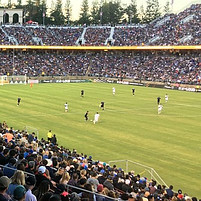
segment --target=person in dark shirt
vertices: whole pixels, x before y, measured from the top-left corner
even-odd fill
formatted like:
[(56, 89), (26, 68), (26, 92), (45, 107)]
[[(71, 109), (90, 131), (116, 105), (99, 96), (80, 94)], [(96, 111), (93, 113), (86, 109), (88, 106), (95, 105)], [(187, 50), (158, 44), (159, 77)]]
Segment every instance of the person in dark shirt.
[(103, 111), (104, 109), (104, 104), (106, 103), (102, 102), (101, 102), (100, 106)]
[(17, 102), (17, 106), (19, 106), (21, 101), (21, 99), (22, 98), (18, 97)]
[(157, 102), (159, 106), (161, 98), (161, 97), (157, 97)]
[(9, 184), (11, 183), (10, 179), (6, 176), (1, 176), (0, 179), (0, 201), (8, 201), (9, 200), (7, 196), (6, 198), (6, 192), (8, 189)]
[(132, 94), (135, 95), (135, 88), (132, 88)]
[(28, 136), (28, 142), (31, 144), (34, 139), (35, 135), (35, 133), (33, 131), (31, 135), (30, 133)]
[(54, 134), (51, 140), (51, 144), (52, 142), (55, 146), (57, 142), (57, 140), (56, 135)]
[(84, 116), (86, 121), (88, 121), (88, 115), (89, 111), (88, 110), (85, 114), (85, 116)]
[(84, 90), (81, 90), (81, 97), (84, 97)]

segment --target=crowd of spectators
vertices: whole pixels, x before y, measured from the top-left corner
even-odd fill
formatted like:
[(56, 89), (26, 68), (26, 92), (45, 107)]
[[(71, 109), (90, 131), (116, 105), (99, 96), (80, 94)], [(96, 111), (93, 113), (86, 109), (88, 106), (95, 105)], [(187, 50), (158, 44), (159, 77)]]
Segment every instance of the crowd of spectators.
[(68, 200), (77, 201), (81, 200), (96, 201), (128, 200), (131, 201), (157, 201), (162, 200), (167, 201), (171, 200), (178, 201), (188, 200), (189, 201), (197, 201), (196, 197), (190, 197), (186, 194), (183, 194), (180, 188), (177, 193), (173, 191), (173, 185), (167, 187), (147, 178), (133, 172), (126, 173), (121, 168), (117, 168), (116, 165), (110, 166), (107, 163), (93, 160), (92, 156), (88, 156), (82, 153), (79, 154), (74, 148), (72, 151), (64, 147), (59, 147), (55, 140), (48, 138), (49, 140), (42, 139), (38, 140), (34, 133), (28, 133), (24, 131), (16, 130), (11, 127), (9, 127), (5, 121), (0, 124), (0, 162), (1, 166), (0, 173), (0, 201), (7, 201), (70, 201)]
[(144, 81), (154, 81), (166, 83), (195, 84), (200, 84), (201, 78), (201, 53), (198, 51), (190, 51), (192, 52), (182, 51), (178, 52), (172, 51), (150, 51), (134, 52), (130, 51), (88, 52), (54, 52), (50, 51), (48, 52), (28, 51), (22, 52), (18, 51), (16, 52), (1, 52), (0, 55), (1, 59), (0, 66), (0, 75), (22, 75), (26, 75), (31, 77), (44, 75), (45, 76), (87, 76), (96, 77), (119, 78), (127, 78)]
[[(16, 41), (15, 45), (49, 45), (56, 46), (54, 45), (63, 46), (72, 46), (76, 44), (76, 42), (81, 35), (83, 31), (83, 28), (69, 27), (58, 27), (60, 28), (54, 27), (43, 27), (37, 26), (35, 27), (31, 26), (9, 25), (5, 25), (7, 26), (2, 26), (2, 28), (8, 35), (9, 36), (15, 38), (17, 42)], [(4, 42), (6, 37), (5, 33), (0, 33), (1, 40), (1, 44), (11, 45), (13, 44), (8, 42), (6, 43)]]
[[(115, 26), (113, 31), (112, 27), (99, 26), (85, 27), (60, 27), (30, 26), (16, 26), (12, 25), (0, 26), (8, 35), (8, 36), (0, 30), (0, 44), (13, 44), (13, 40), (9, 41), (7, 36), (15, 38), (17, 42), (16, 44), (23, 45), (48, 45), (53, 46), (57, 45), (62, 46), (69, 46), (78, 45), (78, 39), (85, 41), (80, 45), (104, 46), (108, 38), (112, 39), (112, 45), (118, 46), (153, 45), (201, 45), (201, 33), (200, 29), (201, 21), (201, 4), (193, 4), (191, 7), (178, 14), (170, 14), (160, 18), (146, 25), (137, 25)], [(84, 29), (86, 32), (84, 33)]]
[[(157, 20), (153, 23), (151, 23), (145, 26), (138, 26), (140, 27), (134, 26), (135, 27), (129, 26), (123, 26), (115, 27), (114, 37), (115, 41), (114, 45), (118, 46), (147, 45), (201, 45), (201, 33), (200, 29), (201, 19), (201, 4), (194, 4), (189, 8), (185, 10), (177, 15), (175, 14), (165, 15), (163, 19)], [(184, 40), (184, 38), (190, 36), (189, 40)], [(162, 23), (159, 22), (166, 18), (166, 20)], [(156, 40), (152, 41), (155, 37), (159, 38)], [(189, 21), (188, 19), (189, 16)]]
[(6, 35), (2, 30), (1, 28), (0, 30), (0, 40), (1, 38), (0, 43), (2, 45), (10, 45), (9, 39)]
[(34, 43), (33, 43), (31, 34), (24, 28), (26, 27), (20, 26), (6, 26), (3, 28), (6, 33), (10, 36), (15, 38), (17, 41), (19, 45), (25, 45), (23, 44), (30, 45), (34, 45)]
[(88, 28), (87, 27), (86, 32), (84, 36), (85, 40), (85, 44), (84, 45), (100, 46), (104, 46), (106, 42), (106, 41), (109, 37), (110, 36), (111, 28), (105, 27), (97, 27), (99, 28), (93, 27), (95, 28)]

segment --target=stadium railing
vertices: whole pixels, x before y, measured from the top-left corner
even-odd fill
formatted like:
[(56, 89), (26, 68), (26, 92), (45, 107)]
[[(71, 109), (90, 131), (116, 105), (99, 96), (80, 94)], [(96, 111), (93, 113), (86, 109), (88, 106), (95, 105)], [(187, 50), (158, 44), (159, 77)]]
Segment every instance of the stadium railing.
[(138, 173), (142, 178), (142, 176), (148, 178), (154, 179), (157, 183), (163, 185), (168, 186), (167, 184), (161, 177), (154, 169), (154, 168), (144, 165), (140, 163), (129, 160), (117, 160), (113, 161), (109, 161), (108, 163), (111, 167), (112, 164), (118, 165), (116, 166), (120, 167), (125, 170), (126, 173), (133, 170)]

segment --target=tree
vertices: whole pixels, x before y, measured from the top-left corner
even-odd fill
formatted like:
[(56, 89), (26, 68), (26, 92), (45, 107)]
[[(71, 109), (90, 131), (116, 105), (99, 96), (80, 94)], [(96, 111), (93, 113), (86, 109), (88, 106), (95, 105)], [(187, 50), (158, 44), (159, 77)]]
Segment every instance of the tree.
[(148, 23), (159, 17), (160, 17), (159, 7), (159, 3), (158, 0), (147, 0), (147, 4), (145, 18), (145, 22)]
[(145, 6), (141, 5), (140, 10), (140, 17), (141, 23), (144, 23), (145, 21), (145, 14), (144, 7)]
[(125, 13), (126, 13), (128, 17), (128, 21), (130, 24), (135, 23), (139, 23), (140, 20), (138, 16), (137, 9), (136, 0), (131, 0), (131, 2), (129, 6), (127, 6), (126, 10), (125, 8)]
[(26, 8), (27, 20), (32, 20), (33, 18), (35, 8), (34, 7), (34, 2), (32, 0), (28, 0), (27, 3)]
[(92, 3), (91, 16), (91, 23), (93, 24), (97, 24), (101, 21), (100, 18), (102, 14), (101, 9), (99, 5), (99, 1), (98, 0), (94, 0)]
[(102, 23), (105, 24), (110, 24), (108, 23), (115, 24), (119, 24), (121, 23), (124, 12), (122, 7), (121, 5), (121, 1), (119, 0), (114, 0), (109, 2), (105, 1), (102, 6)]
[(70, 24), (72, 9), (70, 0), (66, 0), (65, 8), (66, 12), (66, 19), (68, 26)]
[(11, 5), (11, 0), (8, 0), (8, 2), (7, 7), (10, 8), (11, 8), (12, 4)]
[(79, 24), (89, 24), (90, 22), (90, 17), (88, 13), (89, 11), (89, 7), (88, 0), (83, 0), (81, 8), (80, 17), (78, 21)]
[(168, 0), (165, 5), (164, 8), (164, 14), (166, 14), (170, 13), (170, 4), (169, 0)]
[(17, 0), (17, 4), (18, 6), (22, 6), (22, 0)]
[(58, 25), (63, 25), (65, 21), (65, 19), (64, 15), (62, 11), (62, 2), (61, 0), (57, 0), (55, 8), (50, 15), (51, 18), (51, 22), (52, 20), (53, 24)]

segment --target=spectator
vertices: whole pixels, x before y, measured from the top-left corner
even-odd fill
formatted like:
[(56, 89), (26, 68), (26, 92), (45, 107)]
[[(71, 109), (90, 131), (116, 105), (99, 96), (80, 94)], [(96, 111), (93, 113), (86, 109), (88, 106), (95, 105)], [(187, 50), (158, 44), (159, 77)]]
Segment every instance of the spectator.
[(23, 185), (19, 185), (15, 188), (14, 193), (14, 199), (17, 201), (25, 201), (25, 197), (26, 191), (25, 187)]
[(32, 192), (33, 188), (35, 187), (36, 181), (34, 177), (33, 176), (29, 176), (28, 178), (27, 176), (26, 183), (26, 187), (27, 191), (25, 197), (25, 201), (37, 201), (36, 197)]
[(10, 178), (14, 175), (16, 169), (15, 165), (16, 163), (16, 159), (12, 158), (9, 160), (9, 163), (5, 165), (3, 172), (4, 175)]
[(36, 190), (32, 193), (36, 196), (37, 200), (41, 200), (39, 199), (46, 193), (50, 191), (50, 183), (47, 181), (45, 180), (41, 182), (37, 190)]
[(3, 201), (8, 201), (9, 199), (7, 195), (6, 197), (6, 192), (10, 183), (10, 179), (6, 176), (1, 176), (0, 179), (0, 200)]
[(9, 185), (7, 192), (11, 197), (13, 197), (14, 191), (17, 186), (21, 185), (25, 185), (25, 176), (23, 171), (19, 170), (17, 170), (14, 174), (11, 179), (11, 183)]

